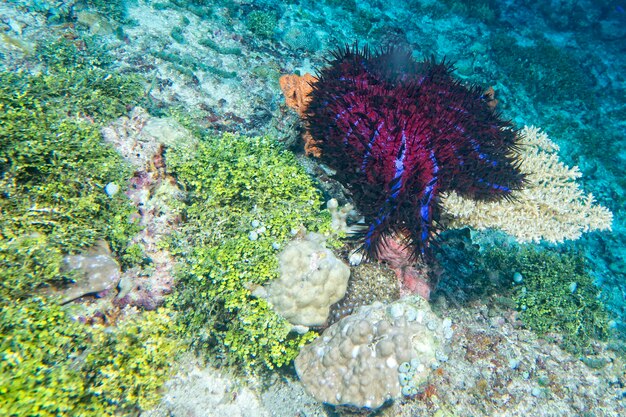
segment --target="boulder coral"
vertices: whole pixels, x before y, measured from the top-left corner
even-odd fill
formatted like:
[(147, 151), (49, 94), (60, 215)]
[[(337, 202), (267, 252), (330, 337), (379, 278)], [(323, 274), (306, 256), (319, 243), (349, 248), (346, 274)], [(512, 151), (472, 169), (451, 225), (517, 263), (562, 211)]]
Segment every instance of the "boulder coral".
[(322, 326), (328, 319), (330, 306), (343, 298), (346, 292), (350, 271), (349, 267), (334, 256), (333, 252), (323, 246), (324, 237), (318, 234), (309, 233), (303, 238), (289, 243), (279, 255), (280, 276), (265, 287), (259, 287), (253, 294), (266, 298), (277, 312), (287, 319), (292, 325), (309, 327)]
[(324, 331), (321, 336), (303, 348), (295, 361), (296, 371), (306, 390), (319, 401), (330, 404), (375, 409), (381, 407), (386, 401), (417, 394), (419, 388), (428, 378), (431, 371), (447, 359), (446, 344), (453, 334), (450, 319), (442, 320), (431, 311), (428, 302), (418, 296), (411, 296), (387, 305), (379, 303), (361, 307), (353, 314), (344, 318)]

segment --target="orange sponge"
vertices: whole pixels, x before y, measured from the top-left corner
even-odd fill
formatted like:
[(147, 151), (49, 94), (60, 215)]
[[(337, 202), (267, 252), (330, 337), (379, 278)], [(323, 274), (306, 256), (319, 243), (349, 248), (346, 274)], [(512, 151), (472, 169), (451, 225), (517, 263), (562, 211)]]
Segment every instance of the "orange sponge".
[(280, 85), (286, 100), (286, 104), (293, 109), (302, 117), (305, 113), (310, 100), (310, 94), (313, 89), (313, 84), (317, 83), (317, 78), (306, 72), (302, 77), (294, 74), (281, 76), (279, 80)]
[[(293, 109), (302, 117), (305, 115), (310, 99), (310, 95), (313, 89), (313, 85), (317, 82), (317, 78), (308, 73), (301, 76), (293, 74), (281, 76), (279, 80), (280, 86), (283, 92), (287, 106)], [(316, 142), (307, 130), (303, 135), (305, 154), (317, 157), (321, 156), (321, 151)]]

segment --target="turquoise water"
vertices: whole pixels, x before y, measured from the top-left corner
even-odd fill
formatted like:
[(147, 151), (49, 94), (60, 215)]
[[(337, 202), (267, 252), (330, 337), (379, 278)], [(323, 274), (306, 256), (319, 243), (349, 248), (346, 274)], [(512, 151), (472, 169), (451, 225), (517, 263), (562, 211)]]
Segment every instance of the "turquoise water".
[[(319, 1), (12, 1), (0, 4), (0, 188), (1, 326), (0, 415), (277, 415), (348, 415), (347, 404), (377, 415), (623, 415), (625, 399), (626, 265), (624, 217), (626, 149), (625, 98), (626, 3), (615, 1)], [(453, 76), (463, 84), (493, 89), (495, 109), (517, 129), (536, 125), (553, 143), (535, 145), (554, 159), (530, 168), (529, 193), (512, 198), (515, 208), (477, 208), (467, 217), (445, 202), (433, 256), (416, 263), (391, 243), (379, 261), (356, 262), (349, 233), (368, 209), (357, 205), (350, 185), (337, 180), (337, 169), (303, 149), (308, 125), (281, 89), (285, 75), (319, 75), (340, 48), (356, 44), (375, 52), (392, 46), (408, 52), (416, 62), (432, 57), (454, 63)], [(356, 397), (340, 394), (374, 366), (337, 366), (338, 376), (323, 378), (294, 358), (325, 329), (372, 303), (401, 303), (415, 293), (431, 296), (424, 317), (438, 316), (429, 369), (414, 389), (383, 388), (384, 407), (375, 411), (366, 388), (389, 375), (373, 374)], [(321, 322), (300, 324), (283, 318), (269, 283), (285, 278), (284, 250), (294, 240), (309, 243), (294, 254), (308, 259), (298, 269), (324, 270), (315, 256), (330, 256), (318, 243), (351, 268), (350, 282), (326, 307)], [(316, 384), (333, 386), (329, 400)], [(306, 299), (304, 286), (287, 298)], [(521, 153), (532, 154), (534, 145), (524, 142)], [(400, 363), (386, 363), (394, 373)], [(408, 359), (405, 369), (419, 368)]]

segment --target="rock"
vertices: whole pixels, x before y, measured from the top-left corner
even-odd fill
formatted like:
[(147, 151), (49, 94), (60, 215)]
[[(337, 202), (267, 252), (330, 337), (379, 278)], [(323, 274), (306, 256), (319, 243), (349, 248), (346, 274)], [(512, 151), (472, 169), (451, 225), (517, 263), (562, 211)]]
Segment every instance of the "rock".
[(120, 280), (121, 276), (120, 266), (112, 256), (108, 244), (104, 241), (100, 241), (92, 248), (81, 254), (65, 256), (63, 260), (63, 269), (68, 272), (72, 271), (76, 272), (77, 277), (75, 282), (65, 291), (61, 304), (64, 304), (88, 294), (92, 294), (108, 290), (115, 287)]

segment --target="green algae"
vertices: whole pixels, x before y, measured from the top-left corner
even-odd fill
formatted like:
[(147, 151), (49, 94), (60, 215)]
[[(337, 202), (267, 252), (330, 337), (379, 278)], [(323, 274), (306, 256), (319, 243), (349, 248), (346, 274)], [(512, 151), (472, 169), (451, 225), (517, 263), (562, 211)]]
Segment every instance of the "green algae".
[(160, 51), (154, 51), (151, 55), (168, 62), (178, 71), (193, 78), (194, 76), (193, 71), (199, 70), (207, 72), (216, 76), (219, 78), (228, 79), (237, 77), (237, 73), (233, 71), (228, 71), (224, 69), (206, 64), (190, 55), (177, 55), (177, 54)]
[(110, 75), (104, 68), (83, 66), (77, 59), (65, 60), (60, 52), (45, 72), (37, 74), (0, 72), (0, 199), (2, 231), (0, 235), (0, 256), (9, 268), (3, 268), (2, 296), (5, 300), (25, 298), (42, 284), (63, 283), (67, 278), (58, 270), (62, 253), (72, 253), (91, 246), (99, 239), (108, 241), (115, 253), (123, 254), (130, 238), (139, 228), (130, 218), (136, 210), (122, 194), (110, 197), (103, 191), (107, 183), (126, 184), (132, 172), (115, 150), (102, 142), (99, 131), (101, 125), (97, 121), (120, 115), (125, 109), (125, 104), (139, 99), (141, 87), (132, 81), (116, 75)]
[(246, 20), (246, 26), (250, 32), (261, 38), (268, 39), (273, 36), (278, 24), (278, 20), (276, 16), (273, 12), (257, 11), (253, 11), (248, 16)]
[(200, 44), (213, 50), (221, 54), (230, 55), (235, 55), (239, 56), (243, 54), (241, 48), (233, 47), (225, 47), (220, 45), (211, 39), (210, 38), (200, 39), (199, 44)]
[(135, 104), (143, 95), (143, 85), (135, 78), (121, 75), (111, 70), (105, 57), (94, 55), (94, 51), (78, 50), (75, 43), (62, 40), (38, 47), (42, 70), (36, 74), (0, 71), (0, 239), (0, 342), (0, 396), (0, 415), (52, 415), (108, 416), (121, 412), (128, 414), (154, 405), (159, 397), (158, 390), (169, 374), (171, 361), (182, 344), (171, 336), (175, 333), (174, 321), (166, 311), (149, 312), (107, 328), (82, 324), (71, 319), (66, 309), (59, 306), (54, 298), (45, 296), (46, 287), (60, 287), (74, 278), (61, 268), (64, 256), (92, 246), (98, 240), (106, 240), (126, 267), (132, 267), (142, 254), (130, 240), (139, 231), (134, 207), (124, 194), (107, 195), (103, 188), (110, 183), (126, 188), (132, 171), (116, 151), (101, 140), (100, 129), (108, 120), (126, 113), (126, 106)]
[[(189, 193), (189, 204), (183, 209), (186, 222), (172, 242), (171, 250), (180, 260), (177, 289), (171, 305), (178, 311), (184, 333), (195, 347), (211, 353), (212, 358), (221, 358), (249, 370), (279, 367), (290, 363), (302, 345), (317, 335), (313, 331), (301, 336), (290, 331), (292, 326), (272, 311), (265, 300), (252, 297), (251, 289), (277, 277), (277, 253), (300, 227), (320, 231), (328, 230), (330, 216), (320, 215), (321, 197), (312, 181), (298, 164), (293, 155), (268, 137), (248, 138), (227, 134), (220, 136), (206, 135), (192, 156), (184, 149), (169, 149), (166, 155), (168, 167)], [(250, 239), (250, 232), (263, 226), (256, 239)]]
[(500, 33), (492, 36), (491, 45), (494, 60), (499, 67), (511, 80), (524, 86), (529, 95), (536, 101), (551, 104), (560, 104), (567, 100), (588, 100), (591, 95), (591, 82), (590, 75), (585, 72), (576, 58), (565, 50), (554, 46), (544, 39), (540, 39), (532, 46), (521, 46), (509, 35)]
[(167, 311), (145, 312), (114, 327), (88, 326), (71, 320), (62, 308), (41, 298), (34, 297), (18, 304), (7, 306), (0, 309), (0, 328), (3, 336), (0, 340), (0, 350), (4, 353), (0, 359), (0, 394), (4, 400), (0, 403), (0, 414), (8, 416), (36, 415), (41, 416), (75, 415), (88, 416), (111, 416), (123, 411), (127, 413), (155, 406), (160, 397), (158, 390), (172, 371), (169, 365), (184, 346), (172, 336), (175, 331), (174, 322)]
[(495, 270), (507, 276), (513, 277), (514, 272), (519, 272), (523, 280), (512, 288), (512, 297), (520, 313), (521, 319), (525, 326), (541, 335), (552, 334), (562, 334), (561, 346), (570, 352), (581, 353), (589, 351), (593, 340), (605, 340), (608, 335), (608, 313), (599, 297), (600, 291), (594, 284), (592, 278), (585, 268), (584, 258), (576, 253), (559, 253), (546, 249), (542, 250), (524, 246), (520, 251), (507, 251), (500, 249), (487, 252), (484, 261), (489, 270)]

